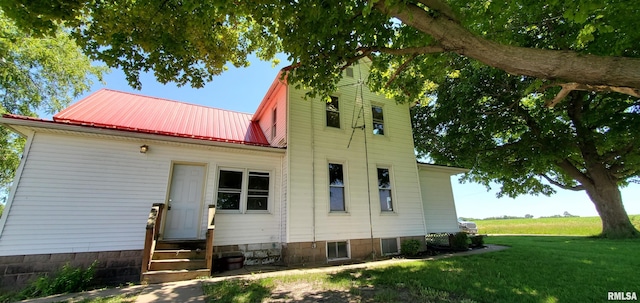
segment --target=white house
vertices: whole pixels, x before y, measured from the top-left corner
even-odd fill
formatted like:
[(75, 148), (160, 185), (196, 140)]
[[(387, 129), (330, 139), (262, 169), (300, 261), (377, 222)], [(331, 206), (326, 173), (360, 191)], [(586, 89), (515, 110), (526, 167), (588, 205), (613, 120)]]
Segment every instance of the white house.
[[(52, 271), (65, 262), (85, 266), (98, 259), (98, 275), (103, 281), (140, 280), (140, 273), (151, 274), (172, 269), (158, 251), (174, 249), (192, 250), (190, 257), (203, 262), (182, 266), (183, 271), (202, 268), (207, 258), (197, 248), (217, 256), (242, 252), (246, 264), (280, 262), (290, 266), (377, 258), (398, 252), (402, 241), (413, 238), (422, 241), (427, 233), (458, 231), (450, 177), (467, 170), (417, 163), (414, 152), (409, 107), (370, 92), (348, 69), (339, 89), (329, 100), (304, 100), (305, 91), (288, 85), (277, 77), (253, 115), (103, 89), (72, 105), (47, 121), (8, 114), (0, 118), (0, 123), (28, 139), (0, 225), (0, 260), (1, 286), (20, 284), (35, 274)], [(162, 219), (145, 243), (145, 230), (153, 203), (161, 203), (151, 215), (161, 210)], [(366, 73), (367, 64), (361, 63), (357, 68)], [(215, 217), (208, 209), (215, 204)], [(208, 237), (212, 244), (201, 246)]]

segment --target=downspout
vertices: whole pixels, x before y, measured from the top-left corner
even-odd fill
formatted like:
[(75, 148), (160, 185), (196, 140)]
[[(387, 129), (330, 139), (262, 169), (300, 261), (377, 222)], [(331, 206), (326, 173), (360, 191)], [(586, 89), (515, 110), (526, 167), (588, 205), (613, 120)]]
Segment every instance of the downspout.
[(314, 104), (313, 100), (310, 100), (310, 117), (311, 133), (310, 131), (311, 140), (310, 144), (311, 148), (312, 182), (312, 234), (313, 239), (312, 242), (312, 248), (316, 248), (316, 200), (315, 189), (316, 185), (315, 170), (315, 133), (314, 129), (315, 129), (314, 121), (313, 116), (314, 118), (314, 114), (313, 107), (314, 109)]
[(368, 149), (367, 137), (366, 126), (366, 121), (362, 127), (364, 138), (365, 155), (366, 167), (367, 184), (369, 216), (370, 230), (371, 252), (372, 257), (375, 261), (375, 248), (373, 231), (372, 216), (372, 206), (370, 174), (369, 166)]

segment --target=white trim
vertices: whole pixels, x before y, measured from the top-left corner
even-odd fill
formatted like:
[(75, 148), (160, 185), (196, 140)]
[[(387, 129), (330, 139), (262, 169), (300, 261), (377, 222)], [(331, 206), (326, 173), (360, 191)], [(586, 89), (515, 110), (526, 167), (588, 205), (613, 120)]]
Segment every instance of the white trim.
[(3, 231), (13, 203), (14, 196), (21, 178), (22, 173), (26, 164), (32, 143), (36, 133), (32, 131), (28, 134), (22, 134), (27, 136), (27, 140), (22, 154), (20, 163), (16, 171), (15, 175), (13, 179), (12, 184), (2, 216), (0, 219), (0, 239)]
[(447, 173), (450, 175), (454, 175), (464, 173), (466, 173), (470, 171), (470, 169), (455, 167), (451, 167), (432, 164), (422, 163), (417, 163), (418, 170), (419, 169), (435, 172)]

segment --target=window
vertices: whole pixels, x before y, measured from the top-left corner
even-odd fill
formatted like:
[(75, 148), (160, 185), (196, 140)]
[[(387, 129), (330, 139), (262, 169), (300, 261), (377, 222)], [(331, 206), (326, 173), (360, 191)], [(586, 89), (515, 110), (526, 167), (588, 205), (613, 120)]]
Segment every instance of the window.
[(220, 170), (219, 174), (217, 204), (217, 208), (221, 210), (227, 210), (252, 211), (256, 210), (261, 211), (268, 211), (270, 180), (270, 174), (267, 172), (262, 172), (242, 170)]
[(347, 67), (345, 70), (346, 77), (348, 77), (353, 78), (354, 76), (354, 71), (352, 67)]
[(330, 211), (345, 211), (345, 202), (343, 170), (343, 164), (337, 164), (329, 163), (329, 180), (330, 202)]
[(274, 108), (272, 114), (272, 121), (271, 136), (272, 140), (276, 137), (277, 131), (277, 126), (276, 128), (277, 120), (277, 108)]
[(349, 257), (348, 246), (348, 242), (344, 241), (339, 241), (341, 242), (327, 242), (327, 257), (329, 260), (340, 259), (348, 259)]
[(398, 239), (396, 238), (387, 238), (385, 239), (381, 239), (382, 256), (383, 255), (397, 254), (399, 253), (398, 246)]
[(269, 173), (261, 172), (253, 172), (249, 171), (248, 191), (247, 206), (247, 210), (267, 210), (268, 201), (269, 193)]
[(326, 104), (326, 124), (329, 128), (330, 127), (340, 128), (340, 121), (339, 104), (338, 97), (331, 96), (329, 101)]
[(382, 107), (378, 106), (372, 106), (373, 128), (373, 134), (380, 135), (384, 135), (384, 124), (383, 111)]
[(217, 204), (217, 208), (222, 209), (233, 209), (238, 210), (240, 209), (240, 205), (242, 190), (242, 185), (243, 173), (240, 171), (227, 171), (221, 170), (219, 176), (218, 193)]
[(381, 211), (393, 211), (392, 196), (390, 177), (390, 173), (389, 169), (385, 168), (378, 168), (377, 171), (380, 202)]

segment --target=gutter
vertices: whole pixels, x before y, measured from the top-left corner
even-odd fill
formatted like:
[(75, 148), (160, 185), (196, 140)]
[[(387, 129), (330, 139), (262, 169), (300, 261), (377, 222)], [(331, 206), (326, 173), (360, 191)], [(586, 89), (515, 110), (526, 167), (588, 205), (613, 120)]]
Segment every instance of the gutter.
[(244, 144), (230, 141), (225, 142), (221, 141), (209, 140), (202, 138), (197, 138), (179, 137), (163, 134), (143, 133), (130, 130), (125, 130), (115, 129), (97, 126), (68, 124), (59, 122), (34, 118), (27, 119), (4, 117), (0, 117), (0, 123), (14, 130), (16, 130), (10, 125), (48, 129), (60, 130), (94, 134), (108, 135), (141, 139), (165, 141), (170, 142), (193, 144), (231, 148), (239, 148), (243, 149), (277, 153), (282, 154), (286, 152), (286, 148), (268, 146)]

